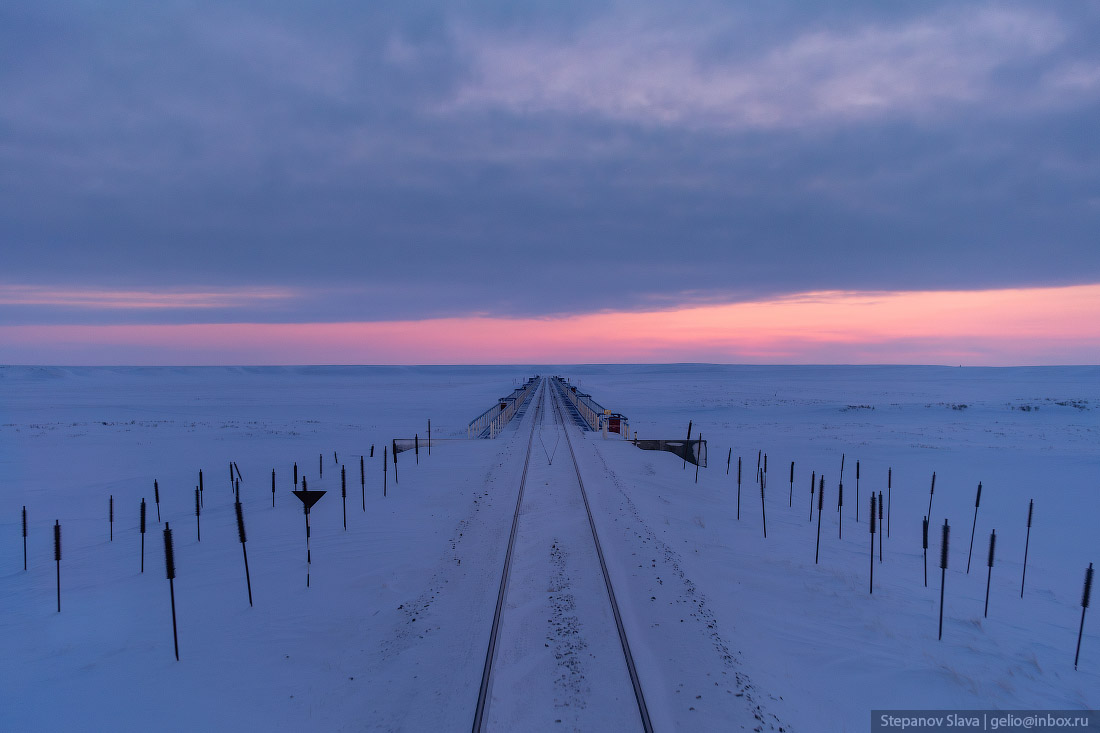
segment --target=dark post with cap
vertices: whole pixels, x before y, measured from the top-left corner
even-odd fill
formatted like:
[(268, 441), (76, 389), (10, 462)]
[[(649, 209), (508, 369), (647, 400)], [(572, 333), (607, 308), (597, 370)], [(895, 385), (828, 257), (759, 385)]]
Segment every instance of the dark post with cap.
[(856, 468), (856, 497), (855, 516), (855, 520), (858, 524), (858, 513), (860, 494), (860, 461), (857, 459)]
[(876, 510), (876, 500), (875, 493), (872, 491), (870, 499), (869, 529), (870, 533), (870, 578), (869, 593), (873, 593), (873, 579), (874, 557), (874, 550), (876, 526), (875, 520)]
[(929, 529), (929, 520), (927, 516), (925, 516), (922, 521), (922, 540), (923, 554), (924, 576), (924, 586), (927, 587), (927, 557)]
[(24, 570), (27, 570), (27, 517), (25, 504), (22, 508), (22, 532), (24, 556)]
[(343, 528), (346, 532), (346, 474), (345, 467), (341, 464), (341, 490), (343, 513)]
[(839, 481), (838, 488), (838, 503), (837, 507), (838, 519), (838, 538), (842, 538), (842, 520), (843, 514), (842, 510), (843, 506), (843, 483)]
[(892, 504), (892, 468), (888, 468), (888, 473), (887, 512), (887, 537), (890, 537), (890, 519)]
[(790, 480), (789, 503), (789, 507), (793, 507), (793, 486), (794, 474), (795, 462), (792, 460), (790, 468)]
[(995, 528), (991, 534), (990, 539), (988, 559), (987, 584), (984, 613), (984, 617), (988, 617), (988, 611), (991, 577), (991, 573), (994, 562), (994, 557), (996, 537)]
[(146, 532), (146, 503), (144, 498), (142, 498), (140, 506), (140, 511), (139, 526), (141, 551), (140, 572), (144, 573), (144, 536)]
[(758, 477), (760, 486), (760, 490), (762, 511), (762, 519), (763, 535), (766, 539), (766, 523), (765, 500), (765, 490), (763, 472), (758, 472)]
[(971, 562), (974, 538), (976, 527), (976, 520), (980, 503), (982, 484), (980, 481), (977, 490), (972, 527), (972, 531), (968, 554), (967, 575), (969, 572)]
[(877, 517), (878, 523), (879, 547), (879, 561), (882, 562), (882, 553), (883, 549), (882, 545), (883, 541), (883, 494), (879, 490), (878, 495)]
[(941, 572), (941, 593), (940, 604), (939, 627), (939, 639), (942, 640), (943, 615), (944, 597), (945, 575), (948, 564), (949, 525), (946, 518), (942, 530), (941, 558), (940, 562)]
[(812, 519), (814, 503), (815, 485), (817, 480), (816, 475), (816, 471), (812, 471), (811, 477), (810, 488), (810, 498), (809, 519), (812, 523)]
[(931, 519), (932, 515), (931, 511), (932, 505), (932, 501), (934, 493), (934, 489), (936, 477), (936, 473), (934, 471), (931, 481), (929, 501), (929, 505), (927, 515)]
[(1023, 566), (1021, 580), (1021, 589), (1020, 594), (1022, 599), (1024, 592), (1024, 585), (1026, 577), (1027, 560), (1029, 547), (1030, 531), (1032, 525), (1033, 509), (1033, 500), (1029, 500), (1029, 507), (1027, 521), (1027, 527), (1025, 543), (1025, 550), (1023, 562)]
[(59, 520), (55, 520), (54, 535), (54, 549), (55, 561), (57, 568), (57, 607), (59, 613), (61, 610), (60, 581), (61, 540), (61, 529), (59, 524)]
[(245, 570), (246, 574), (246, 581), (250, 606), (253, 605), (246, 545), (246, 535), (241, 502), (238, 499), (235, 503), (235, 508), (240, 544), (241, 542)]
[(1086, 572), (1083, 595), (1081, 603), (1082, 611), (1074, 665), (1076, 671), (1078, 666), (1081, 642), (1085, 617), (1085, 613), (1089, 604), (1091, 588), (1093, 576), (1093, 565), (1091, 562), (1086, 570)]
[(166, 576), (169, 581), (173, 631), (173, 636), (176, 660), (179, 660), (178, 638), (177, 631), (176, 613), (174, 599), (174, 585), (175, 571), (172, 532), (166, 521), (164, 531), (165, 562), (166, 568)]
[(819, 559), (821, 524), (821, 517), (823, 508), (824, 496), (824, 475), (820, 479), (818, 490), (818, 516), (817, 537), (815, 555), (815, 564), (817, 564)]
[(362, 509), (365, 513), (365, 469), (364, 456), (361, 455), (360, 462), (361, 486)]
[(195, 510), (197, 533), (197, 541), (201, 541), (201, 529), (200, 518), (201, 512), (200, 491), (197, 486), (195, 489)]
[(271, 478), (272, 506), (275, 507), (276, 481), (276, 472), (273, 467)]
[(742, 459), (739, 455), (737, 474), (737, 494), (736, 513), (736, 517), (739, 521), (740, 513), (740, 499), (741, 493), (742, 471)]

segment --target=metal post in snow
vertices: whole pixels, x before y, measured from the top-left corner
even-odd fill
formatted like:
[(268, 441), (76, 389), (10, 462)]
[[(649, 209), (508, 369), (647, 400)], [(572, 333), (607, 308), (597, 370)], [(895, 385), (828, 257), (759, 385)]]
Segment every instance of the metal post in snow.
[(174, 647), (177, 661), (179, 661), (179, 653), (176, 614), (174, 599), (174, 585), (175, 571), (172, 532), (167, 521), (164, 528), (164, 539), (165, 553), (166, 575), (170, 585), (170, 595), (172, 618)]
[(1020, 596), (1023, 597), (1024, 591), (1024, 585), (1026, 577), (1027, 560), (1029, 547), (1030, 531), (1032, 523), (1033, 509), (1033, 500), (1029, 500), (1029, 507), (1027, 521), (1027, 529), (1025, 543), (1025, 550), (1023, 562), (1023, 567), (1021, 579), (1021, 587)]
[(948, 563), (948, 554), (949, 526), (946, 518), (942, 530), (941, 559), (940, 563), (941, 571), (941, 592), (940, 603), (939, 626), (939, 639), (942, 640), (943, 615), (945, 575)]
[(144, 536), (146, 532), (146, 503), (144, 498), (141, 499), (140, 510), (139, 527), (141, 550), (140, 573), (144, 573)]
[(980, 503), (982, 487), (982, 483), (979, 481), (976, 497), (974, 514), (973, 518), (971, 538), (968, 552), (967, 575), (970, 569), (973, 546), (974, 536), (976, 528), (976, 520)]
[(991, 532), (988, 557), (987, 586), (985, 599), (984, 617), (988, 617), (988, 611), (991, 577), (991, 573), (994, 562), (994, 557), (996, 537), (995, 529)]
[(869, 530), (870, 532), (870, 578), (869, 593), (873, 593), (874, 548), (876, 524), (875, 525), (876, 503), (876, 498), (873, 491), (870, 500)]
[(817, 537), (815, 555), (815, 564), (817, 564), (819, 559), (821, 524), (821, 517), (823, 512), (824, 492), (824, 476), (822, 476), (820, 480), (818, 495), (818, 516)]

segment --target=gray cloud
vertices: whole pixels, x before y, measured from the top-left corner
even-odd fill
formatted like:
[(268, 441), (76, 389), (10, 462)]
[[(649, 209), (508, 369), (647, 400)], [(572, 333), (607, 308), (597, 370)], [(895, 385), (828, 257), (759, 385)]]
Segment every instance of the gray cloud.
[[(202, 310), (202, 320), (359, 320), (473, 313), (540, 314), (728, 300), (816, 289), (970, 288), (1100, 281), (1100, 145), (1093, 131), (1100, 108), (1100, 72), (1093, 46), (1099, 11), (1089, 5), (850, 5), (809, 11), (797, 3), (731, 10), (724, 5), (394, 4), (253, 7), (181, 3), (6, 7), (0, 24), (0, 284), (56, 288), (194, 292), (243, 288), (294, 290), (293, 299)], [(193, 308), (121, 309), (0, 304), (0, 322), (181, 322), (197, 317)]]

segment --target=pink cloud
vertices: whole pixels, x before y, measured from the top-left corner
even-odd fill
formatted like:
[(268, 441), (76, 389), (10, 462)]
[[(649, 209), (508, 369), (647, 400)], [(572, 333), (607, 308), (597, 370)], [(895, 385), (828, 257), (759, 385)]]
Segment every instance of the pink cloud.
[(752, 302), (696, 306), (664, 311), (596, 313), (543, 319), (478, 317), (378, 322), (328, 323), (0, 326), (0, 360), (9, 363), (105, 364), (295, 364), (655, 362), (688, 361), (780, 363), (887, 363), (1044, 364), (1100, 362), (1100, 284), (1082, 286), (974, 291), (884, 292), (814, 292)]

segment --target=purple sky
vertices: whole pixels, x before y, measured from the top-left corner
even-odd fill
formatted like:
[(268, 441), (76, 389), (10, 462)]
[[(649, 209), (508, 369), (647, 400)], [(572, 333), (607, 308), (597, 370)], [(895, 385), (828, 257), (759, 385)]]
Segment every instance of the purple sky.
[[(1100, 5), (1096, 2), (1012, 3), (549, 3), (69, 3), (5, 4), (0, 15), (0, 328), (194, 324), (415, 322), (438, 318), (565, 319), (610, 312), (639, 313), (764, 302), (807, 293), (1044, 290), (1100, 284)], [(43, 328), (40, 344), (0, 345), (0, 362), (55, 361), (77, 342), (57, 342)], [(115, 351), (118, 362), (168, 360), (134, 342)], [(1084, 330), (1075, 361), (1100, 361), (1100, 345)], [(241, 351), (210, 358), (246, 362), (263, 355)], [(667, 358), (692, 361), (712, 352), (687, 349)], [(1033, 343), (1014, 360), (1033, 361)]]

